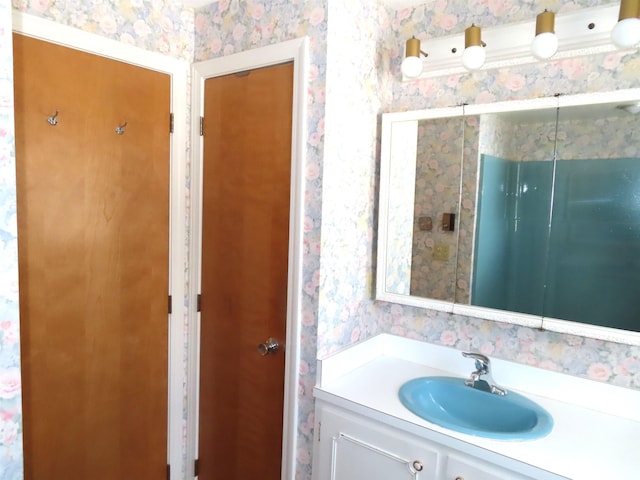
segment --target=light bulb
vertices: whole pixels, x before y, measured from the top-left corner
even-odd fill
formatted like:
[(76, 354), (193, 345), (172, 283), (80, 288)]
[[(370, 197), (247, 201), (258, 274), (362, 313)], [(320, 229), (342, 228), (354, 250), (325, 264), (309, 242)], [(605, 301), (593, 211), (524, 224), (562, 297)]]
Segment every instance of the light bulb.
[(612, 42), (619, 48), (624, 49), (632, 48), (640, 43), (640, 18), (631, 17), (633, 18), (626, 18), (619, 21), (614, 27), (611, 33)]
[(423, 69), (423, 64), (420, 58), (421, 53), (427, 55), (420, 50), (420, 40), (413, 37), (406, 41), (405, 57), (401, 65), (401, 70), (403, 75), (408, 78), (415, 78), (419, 77)]
[(547, 59), (552, 57), (556, 52), (558, 48), (558, 40), (555, 34), (555, 14), (545, 9), (545, 11), (539, 14), (536, 19), (536, 30), (534, 39), (531, 45), (531, 49), (534, 56), (539, 59)]
[(486, 58), (485, 49), (481, 46), (477, 45), (475, 46), (470, 46), (465, 49), (462, 55), (462, 62), (464, 67), (468, 70), (476, 70), (480, 68), (484, 63)]
[(632, 48), (640, 43), (640, 0), (620, 0), (619, 14), (617, 23), (612, 30), (611, 35), (612, 41), (618, 48), (623, 49)]
[(465, 30), (465, 49), (462, 55), (462, 62), (464, 67), (468, 70), (475, 70), (480, 68), (485, 63), (486, 55), (481, 38), (481, 28), (473, 24)]
[(556, 35), (551, 32), (546, 32), (535, 36), (531, 46), (532, 53), (537, 58), (542, 60), (551, 58), (557, 51), (558, 47), (558, 40)]
[(419, 57), (413, 56), (409, 56), (404, 59), (401, 65), (401, 70), (403, 75), (408, 78), (415, 78), (419, 77), (423, 69), (423, 65), (422, 61)]

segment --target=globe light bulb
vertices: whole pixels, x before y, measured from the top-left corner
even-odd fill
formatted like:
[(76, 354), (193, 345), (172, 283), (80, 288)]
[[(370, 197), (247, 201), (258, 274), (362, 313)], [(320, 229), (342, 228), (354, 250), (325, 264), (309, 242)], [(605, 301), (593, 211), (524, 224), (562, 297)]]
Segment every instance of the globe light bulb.
[(422, 60), (418, 57), (414, 56), (409, 56), (404, 59), (401, 65), (401, 70), (403, 75), (408, 78), (418, 78), (422, 72), (423, 68)]
[(472, 24), (472, 26), (465, 29), (465, 49), (462, 55), (462, 62), (464, 67), (468, 70), (475, 70), (480, 68), (484, 63), (486, 59), (486, 55), (481, 37), (481, 28)]
[(536, 30), (534, 39), (531, 45), (531, 51), (535, 57), (542, 60), (551, 58), (557, 51), (558, 47), (558, 39), (554, 32), (555, 24), (555, 14), (545, 9), (545, 11), (539, 14), (536, 19)]
[(486, 59), (486, 54), (482, 46), (476, 45), (478, 46), (472, 46), (465, 48), (462, 57), (462, 62), (464, 67), (468, 70), (476, 70), (480, 68), (484, 63)]
[(621, 49), (627, 49), (632, 48), (640, 44), (640, 18), (631, 17), (633, 18), (626, 18), (619, 21), (612, 30), (611, 37), (614, 44)]
[(420, 58), (421, 53), (425, 55), (427, 54), (420, 51), (420, 40), (413, 37), (406, 41), (405, 53), (405, 57), (401, 65), (401, 70), (404, 76), (411, 79), (419, 77), (423, 69), (423, 64)]
[(546, 32), (535, 36), (531, 46), (532, 53), (537, 58), (542, 60), (551, 58), (557, 51), (558, 47), (558, 40), (556, 35), (551, 32)]

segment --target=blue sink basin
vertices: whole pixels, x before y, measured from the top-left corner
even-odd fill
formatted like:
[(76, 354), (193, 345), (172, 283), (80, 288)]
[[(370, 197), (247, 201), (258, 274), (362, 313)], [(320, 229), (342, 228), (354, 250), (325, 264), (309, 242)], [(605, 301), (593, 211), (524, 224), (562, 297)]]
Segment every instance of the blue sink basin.
[(507, 395), (501, 396), (466, 386), (463, 378), (445, 377), (420, 377), (407, 382), (399, 389), (399, 397), (402, 404), (409, 410), (420, 417), (434, 424), (462, 433), (483, 437), (502, 440), (533, 440), (547, 435), (553, 427), (553, 420), (547, 411), (534, 402), (523, 396), (511, 391)]

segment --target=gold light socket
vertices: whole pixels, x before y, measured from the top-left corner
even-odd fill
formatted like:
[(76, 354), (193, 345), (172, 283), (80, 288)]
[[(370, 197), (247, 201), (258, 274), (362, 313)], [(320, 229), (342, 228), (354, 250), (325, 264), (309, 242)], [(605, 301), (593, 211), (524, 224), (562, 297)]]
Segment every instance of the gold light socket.
[(465, 30), (465, 48), (472, 46), (482, 46), (483, 44), (481, 37), (481, 28), (473, 24)]
[(640, 17), (640, 0), (621, 0), (618, 20), (620, 21), (625, 19), (632, 18), (636, 18)]
[(412, 37), (406, 41), (406, 46), (405, 57), (420, 57), (420, 40), (414, 37)]
[(543, 33), (555, 33), (554, 27), (555, 21), (555, 13), (549, 11), (545, 9), (545, 11), (539, 14), (536, 18), (536, 36)]

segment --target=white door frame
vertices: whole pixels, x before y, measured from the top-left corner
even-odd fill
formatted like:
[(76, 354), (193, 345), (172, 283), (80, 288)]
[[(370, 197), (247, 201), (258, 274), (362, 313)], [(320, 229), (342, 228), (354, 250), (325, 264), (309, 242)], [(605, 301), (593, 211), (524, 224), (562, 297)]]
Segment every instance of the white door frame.
[[(197, 295), (201, 290), (202, 173), (203, 143), (200, 134), (200, 120), (204, 111), (204, 81), (210, 78), (292, 61), (294, 65), (293, 108), (292, 126), (289, 240), (284, 402), (283, 421), (282, 480), (295, 480), (298, 413), (298, 384), (299, 374), (302, 267), (304, 180), (304, 170), (306, 150), (306, 123), (308, 52), (308, 36), (194, 64), (192, 74), (192, 146), (191, 183), (192, 187), (190, 261), (191, 266), (190, 285), (198, 286), (190, 291), (190, 305), (196, 305)], [(197, 459), (199, 375), (200, 315), (190, 308), (189, 328), (190, 336), (189, 373), (189, 414), (187, 458)], [(193, 475), (193, 462), (187, 462), (187, 476)]]
[(159, 54), (34, 16), (13, 10), (13, 31), (21, 34), (78, 50), (124, 62), (167, 74), (171, 77), (171, 111), (174, 115), (174, 130), (171, 136), (170, 155), (170, 228), (169, 293), (172, 297), (172, 313), (169, 317), (168, 388), (168, 429), (167, 462), (171, 467), (171, 480), (179, 480), (185, 467), (183, 457), (183, 415), (187, 408), (184, 396), (184, 385), (186, 381), (186, 373), (184, 365), (186, 336), (184, 330), (185, 309), (184, 304), (186, 279), (184, 274), (186, 257), (185, 240), (186, 231), (185, 212), (186, 184), (186, 145), (188, 121), (188, 111), (187, 106), (189, 62)]

